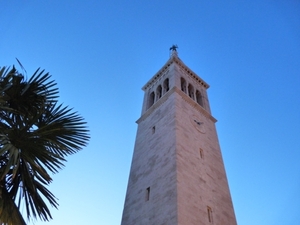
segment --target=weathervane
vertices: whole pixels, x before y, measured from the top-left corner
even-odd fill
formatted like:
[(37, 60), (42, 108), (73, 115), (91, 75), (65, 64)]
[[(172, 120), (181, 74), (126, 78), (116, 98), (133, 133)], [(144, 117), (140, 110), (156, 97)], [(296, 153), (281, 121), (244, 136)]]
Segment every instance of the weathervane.
[(172, 52), (175, 51), (176, 53), (178, 46), (173, 44), (170, 48), (169, 50), (172, 50)]

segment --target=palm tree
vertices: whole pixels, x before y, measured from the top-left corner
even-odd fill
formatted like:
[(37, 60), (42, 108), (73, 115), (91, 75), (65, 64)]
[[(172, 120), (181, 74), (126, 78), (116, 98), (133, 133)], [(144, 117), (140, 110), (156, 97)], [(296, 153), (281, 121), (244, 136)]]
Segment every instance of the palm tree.
[(63, 106), (57, 103), (58, 95), (58, 89), (55, 82), (50, 80), (51, 76), (38, 68), (28, 81), (23, 74), (18, 72), (14, 67), (10, 68), (2, 67), (0, 70), (0, 225), (26, 225), (25, 219), (20, 212), (20, 207), (25, 205), (25, 213), (28, 220), (38, 218), (45, 221), (53, 218), (46, 203), (57, 208), (58, 204), (56, 198), (47, 188), (52, 179), (49, 173), (56, 173), (63, 167), (66, 160), (66, 156), (77, 152), (87, 145), (89, 138), (89, 132), (86, 127), (86, 123), (78, 114), (71, 109)]

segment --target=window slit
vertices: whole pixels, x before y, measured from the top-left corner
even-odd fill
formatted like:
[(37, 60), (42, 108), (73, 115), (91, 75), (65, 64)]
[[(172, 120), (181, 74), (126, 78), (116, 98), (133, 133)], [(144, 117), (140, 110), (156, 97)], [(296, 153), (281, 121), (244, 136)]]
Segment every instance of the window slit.
[(212, 213), (212, 209), (208, 206), (207, 207), (208, 219), (211, 224), (213, 221)]
[(149, 186), (146, 190), (146, 201), (149, 201), (150, 197), (150, 188)]

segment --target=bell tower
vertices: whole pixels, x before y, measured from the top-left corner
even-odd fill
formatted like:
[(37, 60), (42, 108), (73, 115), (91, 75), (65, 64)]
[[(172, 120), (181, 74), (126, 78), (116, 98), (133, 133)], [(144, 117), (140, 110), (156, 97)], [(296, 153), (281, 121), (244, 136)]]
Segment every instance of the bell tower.
[(215, 125), (216, 120), (211, 114), (207, 93), (209, 85), (184, 64), (178, 56), (177, 46), (172, 46), (169, 60), (165, 64), (143, 87), (144, 97), (141, 116), (137, 121), (138, 127), (129, 178), (121, 225), (237, 225), (222, 157)]

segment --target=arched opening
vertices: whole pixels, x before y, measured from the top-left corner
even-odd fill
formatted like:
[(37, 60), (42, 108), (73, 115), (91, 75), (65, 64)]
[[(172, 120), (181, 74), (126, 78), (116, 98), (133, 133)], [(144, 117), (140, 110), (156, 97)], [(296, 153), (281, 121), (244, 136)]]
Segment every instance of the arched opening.
[(190, 98), (194, 99), (194, 88), (190, 83), (188, 86), (188, 94)]
[(198, 90), (196, 92), (196, 100), (199, 105), (203, 107), (203, 101), (201, 92)]
[(169, 78), (165, 79), (163, 84), (164, 92), (165, 94), (168, 90), (169, 92), (169, 79), (167, 79)]
[(151, 92), (149, 96), (148, 107), (149, 108), (154, 104), (155, 98), (155, 93), (153, 92)]
[(163, 86), (159, 85), (156, 90), (156, 92), (157, 100), (161, 98), (162, 96), (162, 87)]
[(186, 83), (185, 79), (181, 77), (181, 89), (184, 93), (188, 93), (186, 91)]

